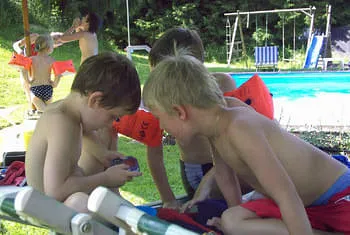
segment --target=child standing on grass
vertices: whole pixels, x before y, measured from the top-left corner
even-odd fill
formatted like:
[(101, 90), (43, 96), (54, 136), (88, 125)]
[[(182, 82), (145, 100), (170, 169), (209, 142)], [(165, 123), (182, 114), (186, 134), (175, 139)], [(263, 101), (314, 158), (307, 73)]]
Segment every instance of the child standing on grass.
[(31, 57), (32, 61), (32, 64), (29, 79), (27, 82), (30, 84), (31, 97), (31, 101), (35, 106), (38, 111), (43, 112), (47, 104), (51, 102), (52, 97), (53, 93), (53, 88), (57, 86), (60, 80), (61, 75), (56, 76), (52, 82), (51, 77), (51, 71), (52, 65), (55, 61), (50, 55), (53, 51), (53, 41), (51, 37), (47, 35), (40, 35), (35, 42), (35, 50), (37, 53), (37, 55)]
[(62, 35), (56, 37), (57, 42), (64, 43), (79, 40), (79, 45), (81, 52), (81, 64), (89, 57), (98, 54), (98, 40), (96, 34), (100, 26), (101, 21), (99, 17), (94, 12), (89, 12), (81, 19), (74, 19), (72, 27), (68, 30)]
[[(32, 114), (35, 107), (33, 107), (31, 100), (30, 83), (29, 85), (28, 72), (23, 68), (21, 69), (20, 70), (20, 78), (21, 84), (25, 93), (26, 98), (28, 103), (29, 113), (30, 114)], [(13, 48), (17, 54), (28, 56), (27, 51), (24, 47), (25, 47), (25, 38), (23, 38), (13, 43)], [(29, 37), (30, 37), (31, 50), (32, 54), (32, 55), (36, 55), (35, 48), (35, 43), (36, 39), (40, 36), (36, 33), (31, 33)]]
[(139, 79), (136, 69), (128, 59), (124, 56), (113, 53), (104, 53), (87, 58), (80, 67), (73, 81), (70, 94), (64, 99), (48, 105), (38, 121), (26, 155), (26, 173), (28, 184), (47, 195), (65, 203), (69, 207), (81, 212), (87, 212), (87, 205), (88, 195), (98, 186), (117, 188), (134, 177), (142, 175), (138, 172), (129, 172), (127, 165), (123, 164), (109, 167), (104, 171), (93, 174), (87, 174), (77, 165), (82, 152), (82, 142), (83, 136), (96, 130), (110, 127), (113, 120), (127, 114), (133, 114), (139, 106), (141, 93)]
[[(296, 234), (332, 234), (326, 232), (335, 232), (350, 233), (350, 172), (347, 167), (320, 150), (282, 129), (275, 122), (252, 110), (242, 106), (232, 108), (228, 106), (215, 80), (200, 61), (191, 56), (180, 54), (165, 59), (158, 64), (151, 73), (143, 88), (143, 102), (160, 121), (160, 125), (184, 144), (189, 143), (194, 137), (199, 136), (208, 138), (213, 149), (217, 154), (213, 155), (215, 167), (215, 179), (229, 206), (220, 219), (215, 219), (208, 221), (210, 225), (215, 225), (227, 234)], [(260, 199), (241, 204), (241, 196), (237, 176), (242, 178), (257, 191), (265, 195), (266, 199)]]

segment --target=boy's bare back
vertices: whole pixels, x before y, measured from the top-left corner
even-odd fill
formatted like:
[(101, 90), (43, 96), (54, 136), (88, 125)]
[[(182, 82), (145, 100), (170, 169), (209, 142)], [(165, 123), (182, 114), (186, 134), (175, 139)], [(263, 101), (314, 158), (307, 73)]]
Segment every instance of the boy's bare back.
[(77, 118), (70, 108), (63, 100), (52, 104), (48, 105), (46, 110), (38, 121), (35, 130), (31, 139), (31, 148), (29, 148), (26, 154), (26, 173), (28, 184), (43, 192), (48, 191), (47, 188), (50, 188), (55, 185), (45, 185), (45, 183), (67, 178), (70, 174), (80, 174), (81, 172), (77, 164), (80, 155), (80, 151), (82, 132), (81, 126)]
[(32, 59), (31, 84), (32, 86), (47, 85), (52, 85), (51, 82), (51, 71), (52, 65), (55, 61), (52, 57), (48, 56), (42, 56), (39, 55), (31, 57)]
[(281, 128), (274, 122), (255, 112), (245, 108), (238, 107), (227, 110), (218, 123), (218, 128), (219, 136), (214, 140), (215, 146), (223, 161), (227, 163), (232, 169), (248, 183), (252, 185), (256, 190), (275, 200), (275, 195), (287, 190), (282, 187), (290, 185), (288, 181), (292, 181), (304, 204), (309, 205), (330, 187), (336, 180), (341, 175), (348, 169), (345, 166), (333, 159), (325, 153), (291, 134)]

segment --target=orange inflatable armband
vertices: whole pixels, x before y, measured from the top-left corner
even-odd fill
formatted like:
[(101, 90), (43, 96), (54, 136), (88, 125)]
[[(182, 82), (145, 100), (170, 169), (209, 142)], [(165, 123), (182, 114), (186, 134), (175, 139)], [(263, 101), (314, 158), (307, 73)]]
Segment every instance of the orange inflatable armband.
[(67, 60), (65, 61), (57, 61), (53, 63), (52, 68), (55, 75), (55, 76), (62, 75), (62, 76), (67, 75), (72, 73), (76, 73), (76, 71), (74, 67), (73, 62), (72, 60)]
[(12, 66), (17, 68), (29, 70), (32, 64), (32, 59), (23, 55), (15, 53), (14, 52), (8, 64)]
[(124, 135), (143, 143), (151, 147), (156, 147), (162, 145), (162, 137), (163, 131), (160, 127), (158, 119), (157, 119), (149, 112), (139, 109), (135, 114), (123, 116), (119, 121), (113, 121), (113, 129), (117, 132)]
[(253, 107), (256, 111), (270, 119), (274, 119), (274, 108), (273, 103), (272, 96), (263, 80), (256, 74), (248, 80), (239, 87), (237, 89), (224, 93), (224, 96), (234, 97), (244, 102)]

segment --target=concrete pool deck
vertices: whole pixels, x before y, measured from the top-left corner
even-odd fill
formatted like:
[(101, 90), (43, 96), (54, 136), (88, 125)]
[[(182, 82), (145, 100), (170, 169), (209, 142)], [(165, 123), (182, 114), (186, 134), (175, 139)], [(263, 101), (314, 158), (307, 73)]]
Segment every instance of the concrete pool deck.
[(310, 131), (314, 130), (319, 131), (350, 131), (350, 94), (326, 93), (321, 93), (314, 97), (308, 97), (291, 100), (284, 98), (274, 98), (275, 119), (279, 121), (281, 125), (289, 130), (295, 129), (300, 130)]

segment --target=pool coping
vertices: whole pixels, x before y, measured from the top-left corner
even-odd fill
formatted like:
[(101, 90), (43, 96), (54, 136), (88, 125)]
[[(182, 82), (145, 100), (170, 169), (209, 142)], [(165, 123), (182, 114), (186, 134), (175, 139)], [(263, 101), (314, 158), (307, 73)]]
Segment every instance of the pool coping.
[(285, 125), (281, 124), (280, 126), (290, 132), (302, 132), (304, 131), (309, 132), (313, 131), (320, 132), (320, 131), (327, 132), (350, 132), (350, 126), (346, 125), (345, 126), (341, 125), (307, 125), (309, 124), (301, 125)]

